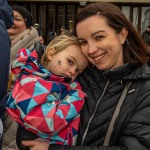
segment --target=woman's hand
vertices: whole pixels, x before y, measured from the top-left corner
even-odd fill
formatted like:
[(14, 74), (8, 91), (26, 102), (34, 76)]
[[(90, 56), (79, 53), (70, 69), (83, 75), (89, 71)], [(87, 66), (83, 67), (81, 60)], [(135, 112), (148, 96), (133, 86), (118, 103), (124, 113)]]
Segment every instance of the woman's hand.
[(22, 141), (22, 144), (25, 146), (30, 147), (30, 150), (48, 150), (49, 146), (49, 143), (40, 138), (38, 138), (34, 140)]

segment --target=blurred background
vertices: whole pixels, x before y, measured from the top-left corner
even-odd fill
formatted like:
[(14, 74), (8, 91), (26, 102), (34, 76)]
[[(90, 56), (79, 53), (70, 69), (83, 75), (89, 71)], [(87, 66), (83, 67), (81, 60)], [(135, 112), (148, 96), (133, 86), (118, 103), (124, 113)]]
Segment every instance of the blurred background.
[(140, 34), (144, 31), (147, 26), (150, 25), (150, 0), (82, 0), (84, 1), (78, 0), (27, 0), (8, 0), (8, 1), (11, 6), (15, 5), (19, 5), (24, 7), (28, 9), (31, 13), (33, 17), (33, 21), (40, 34), (44, 37), (45, 43), (47, 43), (55, 36), (60, 34), (62, 25), (69, 33), (73, 34), (74, 22), (76, 14), (83, 7), (89, 3), (96, 2), (111, 2), (118, 6), (123, 12), (126, 16), (133, 24), (133, 25), (139, 33)]

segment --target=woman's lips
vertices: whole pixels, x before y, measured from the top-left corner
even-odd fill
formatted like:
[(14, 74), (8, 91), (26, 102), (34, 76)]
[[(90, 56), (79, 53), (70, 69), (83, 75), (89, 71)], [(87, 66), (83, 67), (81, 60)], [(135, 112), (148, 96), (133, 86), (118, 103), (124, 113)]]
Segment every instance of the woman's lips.
[(106, 53), (104, 53), (98, 56), (94, 57), (93, 56), (94, 61), (99, 61), (104, 57)]

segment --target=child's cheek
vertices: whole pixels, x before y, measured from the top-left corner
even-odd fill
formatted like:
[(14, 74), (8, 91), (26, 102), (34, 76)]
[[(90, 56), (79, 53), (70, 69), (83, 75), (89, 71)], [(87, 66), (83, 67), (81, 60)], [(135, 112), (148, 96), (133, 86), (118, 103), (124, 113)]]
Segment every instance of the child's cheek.
[(57, 70), (63, 70), (64, 69), (62, 63), (63, 62), (59, 60), (55, 63), (54, 68)]
[(61, 71), (63, 70), (63, 68), (62, 64), (60, 64), (56, 63), (54, 66), (54, 70)]

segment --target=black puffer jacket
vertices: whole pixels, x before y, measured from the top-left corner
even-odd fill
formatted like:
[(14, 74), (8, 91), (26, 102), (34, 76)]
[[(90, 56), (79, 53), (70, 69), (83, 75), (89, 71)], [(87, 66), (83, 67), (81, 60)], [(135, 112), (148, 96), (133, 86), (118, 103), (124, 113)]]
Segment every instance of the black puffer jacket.
[[(94, 67), (88, 68), (80, 78), (83, 89), (87, 94), (87, 98), (84, 106), (81, 113), (81, 123), (77, 142), (77, 146), (74, 146), (50, 145), (49, 150), (111, 150), (150, 150), (150, 79), (150, 68), (147, 64), (137, 69), (129, 64), (124, 65), (124, 66), (112, 71), (107, 71), (103, 72), (98, 70)], [(122, 105), (120, 113), (115, 122), (114, 129), (111, 137), (110, 142), (108, 147), (102, 146), (109, 124), (116, 106), (127, 81), (132, 81), (132, 85), (131, 85), (125, 100)], [(98, 105), (98, 98), (100, 101)]]

